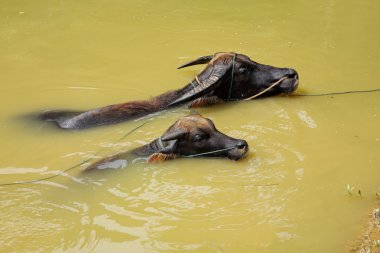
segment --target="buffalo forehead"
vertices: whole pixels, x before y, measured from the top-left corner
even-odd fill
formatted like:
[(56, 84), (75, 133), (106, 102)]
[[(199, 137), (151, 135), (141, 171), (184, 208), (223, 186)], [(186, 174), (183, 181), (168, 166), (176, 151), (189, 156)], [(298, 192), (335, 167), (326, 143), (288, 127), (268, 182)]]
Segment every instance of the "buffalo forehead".
[(185, 129), (189, 132), (195, 129), (210, 129), (213, 127), (212, 126), (209, 121), (201, 116), (197, 115), (192, 115), (183, 118), (176, 123), (175, 126), (179, 128)]

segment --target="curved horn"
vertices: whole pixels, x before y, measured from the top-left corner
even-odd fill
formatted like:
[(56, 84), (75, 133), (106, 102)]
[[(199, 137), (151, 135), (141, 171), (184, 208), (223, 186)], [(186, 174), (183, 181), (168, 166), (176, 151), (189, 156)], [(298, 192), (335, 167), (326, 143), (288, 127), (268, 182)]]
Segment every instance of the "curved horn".
[(166, 154), (171, 153), (173, 153), (175, 150), (178, 142), (177, 138), (176, 140), (170, 141), (168, 145), (164, 147), (162, 147), (162, 149), (158, 152)]
[[(168, 106), (172, 106), (182, 102), (184, 102), (191, 99), (199, 97), (206, 92), (220, 80), (231, 67), (231, 64), (226, 65), (224, 64), (217, 64), (213, 65), (208, 65), (208, 67), (199, 75), (203, 81), (196, 78), (192, 83), (195, 84), (193, 88), (177, 99), (173, 102), (168, 105)], [(202, 79), (202, 77), (206, 75), (207, 75), (206, 78)], [(207, 72), (209, 73), (208, 76)]]
[(167, 141), (179, 139), (186, 135), (187, 132), (184, 130), (177, 130), (173, 132), (163, 136), (161, 138), (162, 141)]
[[(165, 134), (158, 139), (160, 150), (161, 153), (173, 153), (176, 148), (177, 144), (179, 139), (183, 138), (186, 134), (187, 133), (185, 130), (179, 129), (171, 133)], [(163, 141), (168, 142), (166, 146), (165, 145), (163, 142)]]
[(179, 69), (190, 66), (194, 65), (203, 64), (207, 63), (212, 60), (214, 56), (212, 55), (208, 55), (210, 56), (203, 56), (198, 58), (194, 60), (184, 64), (177, 68), (178, 69)]

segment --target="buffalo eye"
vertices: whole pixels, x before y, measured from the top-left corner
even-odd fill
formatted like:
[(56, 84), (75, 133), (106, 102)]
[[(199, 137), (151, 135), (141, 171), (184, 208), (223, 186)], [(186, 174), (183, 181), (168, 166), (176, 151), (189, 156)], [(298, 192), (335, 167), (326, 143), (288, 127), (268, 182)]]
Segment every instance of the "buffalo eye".
[(206, 137), (206, 135), (198, 134), (194, 136), (193, 139), (195, 142), (199, 142), (205, 139)]

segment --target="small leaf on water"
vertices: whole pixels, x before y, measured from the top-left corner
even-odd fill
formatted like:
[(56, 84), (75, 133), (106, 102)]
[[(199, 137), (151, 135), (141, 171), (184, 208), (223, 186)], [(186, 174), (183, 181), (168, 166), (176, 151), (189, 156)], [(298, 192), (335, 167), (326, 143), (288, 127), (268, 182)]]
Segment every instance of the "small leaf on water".
[(355, 188), (352, 186), (351, 187), (348, 183), (347, 188), (347, 193), (350, 195), (352, 195), (352, 193)]

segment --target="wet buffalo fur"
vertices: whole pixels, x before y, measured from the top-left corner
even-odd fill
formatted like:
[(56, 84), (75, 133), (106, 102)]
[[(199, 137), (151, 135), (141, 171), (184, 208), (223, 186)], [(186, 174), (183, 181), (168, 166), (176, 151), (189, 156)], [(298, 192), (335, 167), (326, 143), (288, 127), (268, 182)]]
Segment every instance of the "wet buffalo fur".
[(154, 140), (148, 144), (133, 150), (129, 151), (105, 158), (88, 167), (86, 171), (97, 169), (107, 169), (111, 168), (116, 169), (125, 167), (129, 162), (144, 159), (151, 163), (159, 162), (173, 159), (181, 157), (196, 157), (200, 156), (217, 157), (225, 157), (229, 159), (236, 160), (242, 159), (248, 151), (248, 145), (246, 141), (230, 137), (218, 131), (212, 121), (199, 115), (190, 115), (181, 118), (174, 123), (161, 137)]
[(60, 127), (66, 129), (82, 129), (109, 124), (113, 124), (132, 119), (180, 105), (187, 104), (191, 107), (197, 107), (208, 106), (225, 102), (245, 99), (255, 95), (266, 89), (275, 82), (283, 78), (284, 80), (261, 96), (270, 96), (282, 93), (291, 93), (298, 87), (298, 75), (295, 70), (287, 68), (279, 68), (266, 65), (260, 64), (249, 59), (246, 55), (233, 53), (217, 53), (210, 56), (204, 56), (183, 65), (179, 68), (200, 64), (207, 64), (206, 68), (191, 82), (183, 88), (165, 93), (147, 100), (135, 101), (112, 105), (87, 111), (48, 111), (41, 114), (40, 118), (44, 120), (54, 122)]

